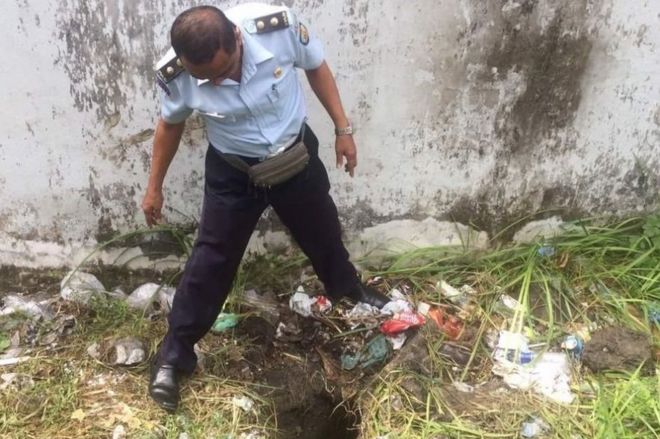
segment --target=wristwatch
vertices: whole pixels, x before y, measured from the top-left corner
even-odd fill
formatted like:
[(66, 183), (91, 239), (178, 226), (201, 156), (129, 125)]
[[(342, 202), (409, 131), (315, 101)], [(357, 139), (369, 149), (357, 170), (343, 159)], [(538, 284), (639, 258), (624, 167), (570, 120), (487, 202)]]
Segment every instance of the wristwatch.
[(342, 128), (335, 128), (335, 135), (338, 136), (348, 135), (352, 135), (354, 131), (352, 126), (349, 121), (349, 123), (346, 127)]

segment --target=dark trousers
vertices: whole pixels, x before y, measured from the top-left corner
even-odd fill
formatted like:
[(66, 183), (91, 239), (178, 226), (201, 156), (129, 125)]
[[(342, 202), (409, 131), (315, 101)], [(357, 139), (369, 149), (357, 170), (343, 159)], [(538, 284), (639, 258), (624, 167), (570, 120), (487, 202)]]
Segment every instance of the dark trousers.
[[(159, 362), (173, 365), (185, 373), (192, 373), (196, 365), (196, 357), (193, 347), (211, 328), (228, 294), (249, 239), (264, 209), (270, 204), (303, 251), (309, 258), (328, 295), (339, 298), (358, 283), (357, 273), (341, 240), (341, 230), (335, 205), (328, 192), (330, 187), (325, 167), (318, 157), (318, 140), (310, 128), (306, 127), (304, 141), (308, 148), (311, 158), (307, 168), (291, 179), (266, 191), (249, 186), (247, 175), (231, 166), (211, 146), (207, 152), (205, 167), (205, 190), (202, 213), (197, 238), (176, 293), (168, 320), (169, 328), (159, 352)], [(252, 165), (256, 159), (246, 159)]]

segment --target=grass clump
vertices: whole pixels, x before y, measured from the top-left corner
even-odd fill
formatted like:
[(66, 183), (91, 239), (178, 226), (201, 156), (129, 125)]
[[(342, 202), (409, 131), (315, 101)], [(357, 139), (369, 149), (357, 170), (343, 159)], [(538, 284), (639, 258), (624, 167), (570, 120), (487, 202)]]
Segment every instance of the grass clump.
[[(659, 326), (648, 319), (660, 300), (660, 215), (609, 223), (589, 219), (569, 224), (561, 235), (531, 243), (498, 247), (489, 251), (460, 249), (421, 249), (391, 258), (386, 264), (372, 270), (372, 274), (382, 276), (391, 285), (408, 284), (416, 301), (459, 309), (442, 297), (438, 283), (443, 280), (454, 286), (469, 285), (477, 292), (465, 321), (470, 333), (462, 340), (472, 351), (468, 365), (458, 365), (437, 353), (445, 340), (441, 333), (430, 338), (428, 360), (432, 371), (420, 380), (418, 373), (403, 367), (384, 376), (370, 389), (362, 393), (362, 432), (365, 437), (399, 438), (518, 438), (524, 423), (539, 418), (543, 421), (545, 437), (571, 438), (660, 437), (659, 377), (643, 377), (639, 374), (593, 374), (574, 363), (572, 392), (577, 396), (572, 404), (556, 404), (533, 394), (510, 390), (490, 374), (492, 349), (485, 336), (504, 330), (525, 334), (538, 349), (560, 351), (559, 343), (568, 333), (587, 336), (602, 326), (623, 326), (645, 334), (652, 340), (652, 349), (657, 353), (660, 346)], [(510, 310), (501, 302), (503, 293), (517, 300), (520, 306)], [(451, 386), (453, 382), (472, 384), (471, 393), (464, 393)], [(400, 385), (413, 381), (416, 385)]]

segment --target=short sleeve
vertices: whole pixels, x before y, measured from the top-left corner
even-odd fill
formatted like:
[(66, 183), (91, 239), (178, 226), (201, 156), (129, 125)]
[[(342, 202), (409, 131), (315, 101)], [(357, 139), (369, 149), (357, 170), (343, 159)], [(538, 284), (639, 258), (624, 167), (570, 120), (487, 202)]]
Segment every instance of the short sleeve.
[(290, 15), (294, 17), (293, 24), (290, 28), (290, 34), (293, 40), (293, 45), (295, 52), (295, 60), (294, 65), (305, 70), (312, 70), (318, 68), (324, 60), (324, 51), (322, 42), (311, 32), (307, 25), (296, 16), (293, 12), (289, 11)]
[(161, 94), (161, 118), (166, 122), (173, 124), (180, 123), (184, 121), (192, 114), (193, 110), (186, 105), (183, 97), (175, 81), (173, 81), (166, 85), (169, 93), (163, 91)]

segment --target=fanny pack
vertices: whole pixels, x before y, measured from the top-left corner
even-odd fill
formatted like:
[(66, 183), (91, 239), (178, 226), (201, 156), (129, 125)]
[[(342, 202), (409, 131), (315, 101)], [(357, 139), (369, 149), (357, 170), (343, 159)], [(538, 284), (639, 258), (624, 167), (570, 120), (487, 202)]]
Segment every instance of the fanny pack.
[(258, 187), (263, 187), (268, 188), (285, 182), (301, 172), (307, 165), (310, 159), (308, 150), (302, 139), (304, 136), (304, 127), (303, 127), (301, 139), (283, 152), (250, 166), (238, 156), (224, 153), (220, 153), (222, 158), (235, 168), (247, 174), (252, 184)]

